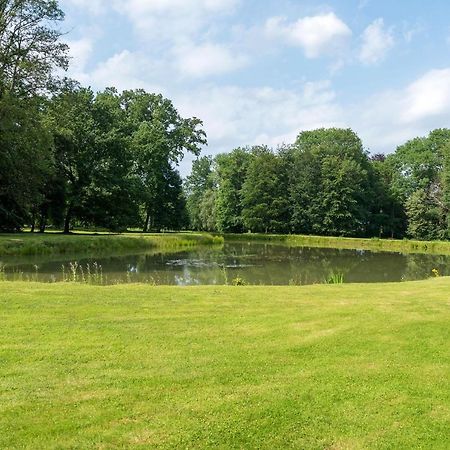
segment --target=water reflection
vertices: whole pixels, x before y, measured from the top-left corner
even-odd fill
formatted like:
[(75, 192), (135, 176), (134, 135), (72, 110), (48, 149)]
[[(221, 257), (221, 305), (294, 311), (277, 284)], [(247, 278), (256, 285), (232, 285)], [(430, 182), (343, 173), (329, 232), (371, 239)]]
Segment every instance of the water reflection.
[(311, 284), (322, 283), (332, 273), (343, 273), (345, 282), (390, 282), (423, 279), (431, 276), (431, 270), (435, 268), (443, 275), (449, 275), (450, 256), (416, 254), (410, 255), (384, 252), (380, 253), (358, 250), (347, 250), (298, 247), (241, 241), (226, 243), (223, 248), (213, 247), (206, 247), (175, 253), (161, 253), (124, 255), (105, 257), (75, 257), (55, 260), (34, 258), (30, 260), (5, 260), (7, 278), (38, 279), (42, 281), (62, 280), (62, 266), (68, 267), (69, 263), (75, 260), (84, 268), (97, 262), (102, 268), (102, 280), (106, 283), (131, 282), (146, 282), (158, 284), (181, 285), (219, 285), (228, 284), (236, 277), (243, 278), (248, 284), (261, 285)]

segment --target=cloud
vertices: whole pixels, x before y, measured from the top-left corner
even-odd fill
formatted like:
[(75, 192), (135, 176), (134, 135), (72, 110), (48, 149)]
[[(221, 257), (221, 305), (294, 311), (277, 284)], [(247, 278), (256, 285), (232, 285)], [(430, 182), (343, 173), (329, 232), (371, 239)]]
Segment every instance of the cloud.
[[(149, 92), (165, 93), (165, 90), (155, 80), (160, 78), (159, 73), (162, 68), (154, 64), (141, 53), (124, 50), (97, 64), (93, 70), (75, 73), (77, 79), (83, 84), (91, 86), (95, 89), (101, 90), (105, 88), (113, 86), (120, 90), (143, 88)], [(68, 72), (73, 75), (73, 68)]]
[(177, 60), (176, 64), (182, 75), (199, 78), (215, 75), (219, 75), (239, 69), (245, 66), (247, 62), (246, 57), (236, 53), (226, 46), (212, 43), (205, 43), (198, 45), (183, 45), (176, 47), (174, 51)]
[(330, 126), (342, 124), (342, 112), (335, 102), (335, 95), (330, 86), (329, 81), (313, 83), (305, 83), (299, 90), (277, 89), (265, 86), (254, 88), (249, 88), (230, 86), (205, 85), (192, 92), (186, 92), (176, 96), (176, 103), (183, 115), (190, 116), (194, 115), (203, 119), (210, 142), (210, 147), (214, 153), (231, 150), (234, 146), (243, 145), (263, 144), (276, 145), (285, 142), (292, 142), (300, 131), (306, 129), (311, 129), (321, 126)]
[(439, 70), (432, 70), (408, 86), (404, 93), (404, 101), (405, 107), (401, 117), (402, 121), (407, 123), (417, 121), (426, 118), (446, 114), (450, 114), (450, 68)]
[(360, 61), (364, 64), (369, 65), (375, 64), (383, 60), (388, 52), (394, 45), (394, 39), (392, 30), (385, 28), (383, 18), (376, 19), (376, 20), (366, 28), (362, 36), (362, 44), (359, 56)]
[(114, 0), (115, 9), (121, 14), (127, 16), (135, 28), (142, 37), (154, 39), (176, 41), (191, 36), (196, 33), (205, 31), (204, 28), (209, 28), (211, 24), (211, 19), (216, 15), (229, 13), (235, 10), (241, 0)]
[(69, 52), (71, 60), (70, 63), (71, 67), (71, 71), (75, 73), (81, 73), (84, 71), (87, 64), (93, 52), (93, 44), (91, 39), (87, 38), (81, 38), (83, 39), (72, 41), (67, 41), (70, 50)]
[(447, 127), (450, 122), (450, 68), (438, 70), (431, 70), (400, 90), (387, 90), (371, 96), (349, 111), (348, 120), (361, 135), (366, 144), (377, 151), (393, 152), (397, 146), (414, 137), (427, 134), (432, 128)]
[(267, 36), (276, 39), (280, 39), (290, 45), (302, 48), (307, 58), (317, 58), (323, 55), (333, 55), (344, 50), (353, 33), (346, 24), (333, 13), (318, 15), (301, 18), (295, 22), (288, 23), (285, 18), (279, 17), (272, 17), (266, 22), (265, 29)]

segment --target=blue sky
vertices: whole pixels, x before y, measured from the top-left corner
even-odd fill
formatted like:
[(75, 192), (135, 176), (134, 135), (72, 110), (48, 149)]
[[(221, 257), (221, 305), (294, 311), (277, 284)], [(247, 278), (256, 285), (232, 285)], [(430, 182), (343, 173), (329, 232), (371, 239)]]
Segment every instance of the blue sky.
[[(335, 0), (324, 2), (295, 0), (61, 0), (61, 6), (66, 13), (65, 32), (73, 57), (69, 75), (98, 91), (110, 85), (120, 89), (141, 88), (170, 97), (182, 115), (200, 117), (204, 122), (210, 143), (203, 154), (216, 154), (239, 146), (261, 144), (277, 145), (292, 142), (300, 131), (325, 126), (352, 127), (360, 136), (370, 152), (391, 152), (404, 141), (438, 127), (450, 127), (450, 2), (446, 0)], [(187, 173), (190, 157), (182, 164), (182, 172)]]

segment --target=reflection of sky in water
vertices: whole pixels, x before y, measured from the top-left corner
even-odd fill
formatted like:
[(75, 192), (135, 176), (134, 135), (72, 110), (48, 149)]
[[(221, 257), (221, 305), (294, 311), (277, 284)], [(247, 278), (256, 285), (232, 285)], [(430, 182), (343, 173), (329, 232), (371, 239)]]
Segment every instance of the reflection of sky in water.
[(187, 285), (222, 284), (231, 283), (233, 279), (239, 277), (249, 284), (281, 285), (322, 283), (333, 274), (343, 274), (345, 282), (374, 282), (422, 279), (430, 277), (434, 268), (438, 269), (441, 275), (450, 275), (450, 257), (437, 255), (405, 255), (393, 253), (377, 253), (360, 250), (347, 250), (308, 248), (293, 248), (275, 244), (243, 242), (231, 243), (227, 242), (224, 247), (201, 247), (193, 250), (174, 253), (135, 254), (104, 257), (69, 257), (65, 256), (22, 258), (17, 259), (11, 258), (2, 261), (6, 266), (6, 277), (10, 279), (38, 279), (44, 281), (56, 281), (62, 278), (62, 264), (68, 274), (70, 262), (76, 261), (86, 270), (88, 264), (92, 268), (97, 262), (101, 267), (105, 283), (130, 282), (146, 282), (160, 284)]

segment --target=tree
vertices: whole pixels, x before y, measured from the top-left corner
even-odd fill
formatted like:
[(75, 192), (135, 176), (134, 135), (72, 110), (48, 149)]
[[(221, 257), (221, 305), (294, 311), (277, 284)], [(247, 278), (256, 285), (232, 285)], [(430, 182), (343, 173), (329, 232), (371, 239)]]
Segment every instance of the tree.
[(248, 149), (238, 148), (229, 153), (218, 155), (215, 160), (218, 185), (216, 201), (217, 226), (220, 232), (239, 233), (244, 231), (244, 227), (242, 213), (241, 190), (245, 181), (248, 167), (251, 157)]
[[(413, 139), (398, 147), (394, 155), (390, 156), (389, 160), (393, 167), (394, 173), (392, 180), (391, 189), (394, 194), (406, 207), (408, 219), (408, 234), (420, 238), (433, 235), (443, 237), (448, 234), (448, 226), (446, 217), (448, 213), (448, 207), (445, 200), (447, 196), (446, 190), (448, 185), (445, 181), (447, 163), (446, 158), (447, 147), (450, 142), (450, 129), (436, 129), (427, 136)], [(423, 208), (418, 204), (420, 199), (426, 199), (425, 205), (430, 209), (429, 214), (424, 214)], [(438, 227), (435, 232), (423, 231), (428, 227)], [(424, 226), (424, 221), (429, 221), (428, 225)]]
[(0, 2), (0, 230), (16, 230), (22, 227), (26, 221), (33, 221), (43, 197), (46, 182), (51, 175), (52, 167), (51, 138), (43, 122), (41, 113), (46, 100), (39, 95), (51, 89), (55, 82), (54, 69), (66, 69), (68, 61), (67, 53), (68, 47), (59, 40), (61, 33), (55, 29), (56, 22), (63, 20), (63, 14), (54, 0), (4, 0)]
[(254, 147), (252, 150), (252, 157), (249, 163), (245, 181), (242, 187), (241, 194), (243, 210), (242, 213), (243, 224), (249, 230), (253, 232), (287, 232), (289, 225), (289, 204), (287, 186), (287, 172), (282, 158), (274, 154), (268, 147)]
[(373, 202), (372, 203), (371, 217), (369, 227), (369, 235), (381, 237), (400, 238), (405, 235), (407, 225), (406, 220), (405, 206), (400, 198), (392, 188), (392, 181), (395, 175), (395, 170), (392, 163), (392, 155), (387, 157), (384, 155), (375, 155), (371, 159), (370, 186), (371, 184)]
[(203, 195), (201, 199), (199, 210), (199, 220), (201, 224), (204, 231), (217, 231), (217, 222), (216, 199), (217, 191), (214, 189), (208, 189)]
[(409, 237), (416, 239), (427, 240), (439, 239), (444, 237), (442, 234), (443, 230), (442, 221), (441, 210), (434, 197), (432, 192), (427, 191), (423, 189), (417, 189), (408, 199), (406, 203), (406, 209), (408, 220), (408, 230), (407, 230)]
[(121, 105), (125, 112), (127, 121), (127, 128), (131, 138), (131, 148), (134, 164), (134, 173), (140, 184), (140, 198), (145, 217), (143, 230), (148, 231), (157, 220), (158, 212), (160, 208), (160, 200), (167, 188), (168, 177), (166, 176), (169, 171), (180, 162), (186, 152), (190, 152), (197, 156), (200, 152), (200, 146), (206, 144), (206, 133), (201, 129), (202, 123), (197, 117), (185, 119), (180, 116), (170, 100), (164, 98), (160, 95), (149, 94), (142, 90), (126, 91), (121, 95)]
[(58, 176), (64, 183), (65, 211), (64, 232), (69, 233), (74, 218), (89, 224), (104, 226), (113, 230), (120, 230), (137, 222), (138, 210), (136, 195), (137, 181), (132, 174), (133, 163), (129, 146), (129, 140), (126, 134), (124, 113), (120, 107), (120, 100), (117, 93), (110, 89), (96, 96), (91, 90), (76, 86), (69, 86), (60, 94), (53, 98), (48, 110), (48, 121), (54, 135), (56, 168)]
[(51, 89), (55, 82), (54, 73), (55, 69), (66, 69), (68, 64), (68, 46), (60, 40), (61, 32), (55, 28), (56, 24), (64, 19), (64, 14), (59, 7), (57, 0), (3, 0), (0, 4), (0, 97), (8, 92), (19, 97), (29, 97), (45, 90)]
[(202, 204), (205, 194), (215, 188), (213, 176), (213, 160), (211, 156), (204, 156), (194, 161), (192, 167), (191, 174), (186, 178), (185, 189), (187, 197), (187, 207), (191, 228), (195, 230), (201, 230), (205, 231), (211, 228), (211, 222), (208, 217), (206, 221), (202, 220), (205, 218), (202, 212)]
[(292, 206), (292, 228), (294, 232), (326, 235), (366, 235), (370, 216), (371, 203), (369, 170), (370, 166), (367, 155), (364, 151), (359, 137), (350, 129), (337, 129), (333, 128), (302, 132), (292, 148), (290, 157), (293, 162), (293, 169), (290, 174), (290, 198)]
[(40, 110), (40, 99), (33, 98), (20, 100), (6, 93), (0, 99), (0, 230), (7, 231), (19, 230), (27, 221), (31, 221), (31, 213), (37, 209), (42, 200), (46, 181), (52, 172), (52, 145), (51, 136), (42, 121)]

